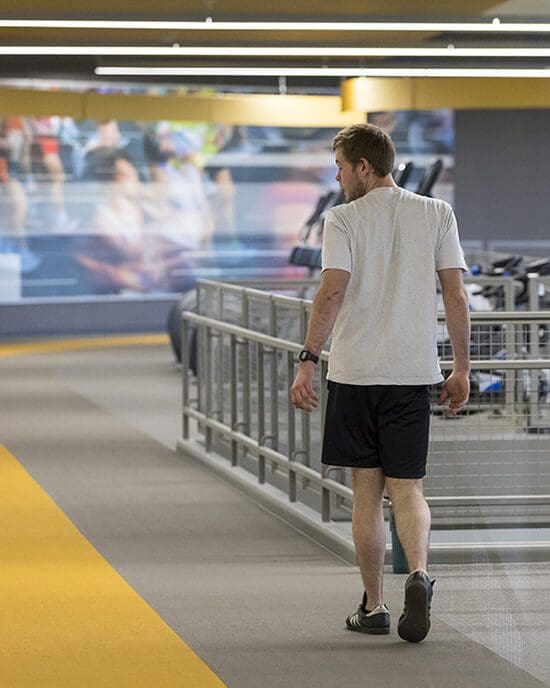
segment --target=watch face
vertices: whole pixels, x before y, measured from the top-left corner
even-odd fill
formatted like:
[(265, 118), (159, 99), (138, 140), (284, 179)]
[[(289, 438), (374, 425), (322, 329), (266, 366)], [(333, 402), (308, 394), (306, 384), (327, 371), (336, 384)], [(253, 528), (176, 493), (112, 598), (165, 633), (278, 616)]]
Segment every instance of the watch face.
[(304, 350), (302, 351), (301, 351), (299, 355), (299, 359), (302, 361), (305, 361), (307, 356), (307, 352)]

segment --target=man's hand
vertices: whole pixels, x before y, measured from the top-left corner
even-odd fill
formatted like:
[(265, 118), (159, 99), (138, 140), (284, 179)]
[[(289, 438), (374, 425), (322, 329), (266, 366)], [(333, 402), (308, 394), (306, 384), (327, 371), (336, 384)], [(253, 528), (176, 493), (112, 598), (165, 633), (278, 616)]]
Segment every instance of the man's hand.
[(454, 417), (466, 404), (469, 398), (470, 386), (468, 373), (454, 372), (445, 380), (438, 402), (441, 406), (448, 401), (449, 403), (445, 411), (445, 418)]
[(297, 374), (290, 390), (291, 401), (295, 408), (310, 412), (318, 406), (319, 401), (316, 393), (313, 387), (313, 381), (315, 369), (315, 364), (309, 361), (299, 363)]

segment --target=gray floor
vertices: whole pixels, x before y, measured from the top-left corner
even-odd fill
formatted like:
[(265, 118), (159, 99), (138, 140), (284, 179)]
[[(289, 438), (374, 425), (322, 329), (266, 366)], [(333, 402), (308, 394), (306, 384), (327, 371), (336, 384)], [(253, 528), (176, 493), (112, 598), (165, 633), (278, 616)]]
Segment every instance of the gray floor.
[[(418, 646), (404, 644), (393, 631), (389, 638), (356, 635), (343, 630), (343, 617), (357, 605), (360, 588), (358, 572), (266, 512), (200, 464), (172, 451), (179, 433), (179, 379), (170, 364), (170, 353), (163, 347), (123, 349), (7, 359), (0, 361), (0, 439), (110, 563), (185, 641), (201, 656), (230, 688), (326, 687), (373, 682), (386, 686), (523, 687), (550, 685), (550, 574), (547, 564), (499, 565), (482, 564), (465, 568), (437, 567), (431, 571), (437, 578), (433, 629), (426, 642)], [(403, 576), (386, 576), (386, 596), (395, 624), (401, 608)]]

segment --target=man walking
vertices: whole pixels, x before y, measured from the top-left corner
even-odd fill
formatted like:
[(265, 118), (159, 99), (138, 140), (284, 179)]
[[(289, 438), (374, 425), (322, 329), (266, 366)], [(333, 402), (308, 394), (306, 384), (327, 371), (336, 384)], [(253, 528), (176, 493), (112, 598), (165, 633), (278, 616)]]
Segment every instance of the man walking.
[(469, 394), (469, 348), (470, 330), (468, 300), (461, 275), (467, 268), (459, 242), (456, 220), (451, 207), (444, 201), (422, 197), (397, 187), (391, 175), (396, 151), (389, 136), (373, 125), (361, 124), (342, 129), (332, 143), (338, 170), (337, 179), (349, 203), (333, 208), (327, 215), (324, 232), (321, 284), (316, 294), (296, 377), (290, 391), (293, 406), (311, 412), (319, 403), (313, 387), (314, 370), (323, 345), (334, 328), (328, 367), (328, 394), (322, 454), (323, 464), (352, 468), (353, 507), (352, 524), (356, 553), (365, 591), (359, 609), (345, 620), (349, 630), (379, 634), (390, 633), (390, 616), (383, 597), (383, 568), (385, 549), (385, 529), (382, 509), (384, 488), (392, 502), (398, 535), (405, 551), (411, 572), (406, 582), (404, 608), (398, 626), (399, 637), (411, 642), (423, 641), (429, 630), (433, 582), (427, 572), (431, 512), (423, 495), (429, 436), (431, 385), (444, 381), (437, 360), (436, 328), (437, 320), (436, 272), (441, 285), (447, 325), (453, 351), (453, 371), (445, 381), (439, 400), (448, 416), (456, 414), (467, 402)]

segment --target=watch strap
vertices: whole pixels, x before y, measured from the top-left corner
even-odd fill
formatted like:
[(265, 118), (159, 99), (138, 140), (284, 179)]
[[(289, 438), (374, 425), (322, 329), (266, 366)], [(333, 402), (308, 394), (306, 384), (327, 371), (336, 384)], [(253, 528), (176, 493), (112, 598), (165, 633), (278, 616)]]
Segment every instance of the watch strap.
[(300, 352), (299, 357), (300, 362), (311, 361), (316, 364), (317, 364), (319, 360), (319, 356), (316, 355), (310, 351), (306, 349), (304, 349)]

